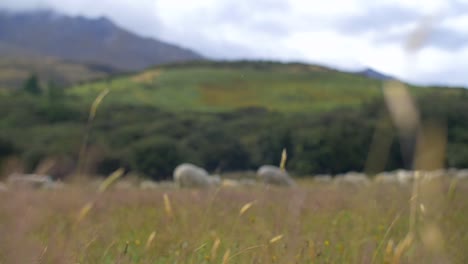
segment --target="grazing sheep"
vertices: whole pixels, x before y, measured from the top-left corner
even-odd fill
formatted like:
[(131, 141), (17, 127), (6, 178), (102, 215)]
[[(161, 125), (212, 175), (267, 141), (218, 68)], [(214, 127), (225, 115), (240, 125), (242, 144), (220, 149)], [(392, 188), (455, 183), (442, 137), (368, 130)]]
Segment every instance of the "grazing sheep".
[(252, 179), (244, 178), (245, 179), (240, 179), (239, 182), (242, 186), (255, 186), (257, 184), (256, 180)]
[(455, 175), (455, 178), (459, 180), (464, 180), (468, 179), (468, 169), (461, 169), (463, 170), (458, 170)]
[(9, 191), (8, 190), (8, 189), (6, 185), (2, 183), (0, 183), (0, 193), (3, 192)]
[(362, 186), (367, 185), (370, 183), (369, 179), (366, 174), (354, 172), (349, 172), (349, 173), (338, 175), (336, 175), (335, 180), (336, 183), (341, 184), (350, 184)]
[(281, 186), (295, 186), (295, 182), (293, 180), (286, 171), (282, 170), (279, 168), (275, 166), (271, 165), (263, 165), (258, 169), (257, 174), (258, 178), (263, 182), (266, 184), (276, 185)]
[(174, 181), (181, 187), (207, 187), (216, 186), (221, 184), (221, 180), (219, 176), (209, 176), (206, 170), (203, 169), (192, 164), (185, 163), (180, 165), (175, 168), (173, 175)]
[(377, 174), (374, 179), (375, 182), (385, 184), (398, 184), (400, 183), (397, 178), (395, 174), (387, 172), (382, 172), (378, 174)]
[(439, 179), (441, 179), (447, 175), (446, 171), (442, 169), (438, 169), (440, 170), (435, 170), (423, 172), (421, 174), (422, 178), (421, 178), (424, 182), (428, 181), (433, 181)]
[(140, 183), (140, 189), (145, 190), (153, 190), (159, 188), (159, 186), (157, 182), (150, 180), (145, 180)]
[(401, 170), (397, 170), (394, 172), (399, 183), (403, 185), (409, 184), (413, 182), (414, 178), (414, 173), (413, 171)]
[(19, 174), (15, 173), (11, 175), (10, 175), (7, 180), (8, 185), (15, 188), (36, 188), (34, 189), (42, 188), (46, 188), (47, 186), (51, 186), (54, 182), (51, 177), (47, 175), (29, 174)]
[(240, 186), (240, 182), (236, 180), (230, 179), (223, 179), (221, 185), (223, 187), (236, 187)]
[(332, 176), (330, 175), (314, 175), (314, 177), (313, 178), (315, 182), (320, 183), (330, 183), (332, 180)]

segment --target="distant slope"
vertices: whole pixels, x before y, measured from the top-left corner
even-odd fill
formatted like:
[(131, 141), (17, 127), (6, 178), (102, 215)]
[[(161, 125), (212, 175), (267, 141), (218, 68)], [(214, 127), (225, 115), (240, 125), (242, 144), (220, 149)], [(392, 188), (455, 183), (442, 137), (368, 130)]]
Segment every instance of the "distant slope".
[(110, 76), (109, 70), (106, 70), (102, 67), (90, 65), (85, 65), (62, 61), (52, 58), (45, 57), (41, 58), (35, 57), (29, 57), (27, 58), (0, 58), (0, 89), (17, 89), (23, 86), (25, 80), (33, 74), (37, 74), (42, 84), (46, 86), (48, 82), (52, 82), (59, 86), (64, 88), (84, 82), (105, 78)]
[[(220, 112), (252, 107), (284, 112), (308, 112), (325, 111), (341, 107), (358, 107), (363, 103), (371, 101), (382, 96), (382, 81), (352, 73), (338, 71), (320, 66), (293, 63), (285, 64), (270, 62), (258, 62), (240, 61), (238, 62), (197, 62), (186, 64), (165, 65), (136, 74), (114, 78), (110, 81), (101, 81), (72, 87), (69, 92), (90, 102), (94, 99), (99, 92), (109, 87), (111, 91), (104, 103), (113, 104), (140, 105), (152, 106), (172, 111), (189, 111)], [(432, 88), (418, 88), (411, 85), (412, 92), (416, 95), (436, 91)], [(456, 93), (455, 89), (437, 89), (438, 92), (445, 94)]]
[(50, 11), (38, 11), (22, 13), (9, 13), (5, 11), (0, 11), (0, 44), (4, 45), (0, 50), (0, 56), (9, 54), (18, 50), (43, 56), (55, 57), (64, 60), (88, 64), (107, 65), (120, 70), (131, 71), (137, 71), (153, 65), (171, 62), (187, 61), (201, 58), (201, 56), (192, 51), (153, 39), (140, 37), (130, 32), (120, 28), (106, 18), (90, 19), (82, 17), (71, 17), (57, 14)]
[(95, 80), (105, 78), (111, 75), (120, 72), (110, 67), (99, 65), (92, 65), (80, 64), (61, 60), (51, 57), (41, 56), (18, 48), (0, 44), (0, 52), (7, 50), (10, 52), (0, 57), (0, 90), (7, 89), (17, 89), (21, 87), (26, 79), (32, 74), (36, 74), (44, 86), (49, 82), (53, 82), (61, 87), (66, 87), (78, 84), (82, 82)]
[(356, 73), (366, 77), (375, 79), (380, 80), (389, 80), (394, 79), (394, 78), (388, 75), (382, 73), (370, 68), (367, 68), (363, 70)]
[(109, 82), (105, 81), (85, 84), (71, 88), (70, 93), (90, 101), (102, 90), (108, 87), (112, 90), (106, 99), (107, 103), (153, 106), (173, 111), (228, 111), (241, 108), (255, 107), (288, 112), (308, 112), (329, 110), (338, 107), (357, 106), (366, 101), (381, 96), (381, 82), (355, 74), (338, 71), (314, 65), (296, 64), (284, 64), (269, 62), (204, 62), (161, 66), (134, 75), (118, 77)]

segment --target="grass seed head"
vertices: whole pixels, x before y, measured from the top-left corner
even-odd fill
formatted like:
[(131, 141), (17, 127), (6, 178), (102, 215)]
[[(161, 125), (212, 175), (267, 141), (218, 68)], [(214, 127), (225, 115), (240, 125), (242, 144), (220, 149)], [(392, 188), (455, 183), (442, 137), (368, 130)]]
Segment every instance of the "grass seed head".
[(280, 166), (280, 169), (284, 171), (285, 169), (287, 158), (287, 152), (285, 148), (282, 151)]
[(227, 264), (229, 262), (230, 256), (230, 249), (227, 249), (224, 255), (223, 254), (223, 259), (222, 264)]
[(283, 238), (283, 235), (281, 234), (282, 235), (278, 235), (274, 237), (271, 239), (270, 239), (269, 243), (271, 244), (275, 243), (279, 241)]
[(147, 250), (148, 250), (152, 243), (155, 237), (156, 233), (156, 231), (153, 231), (149, 236), (146, 243), (145, 248)]
[(211, 258), (209, 259), (214, 260), (215, 260), (217, 255), (217, 252), (219, 248), (221, 242), (219, 238), (216, 238), (216, 239), (211, 249)]
[(115, 182), (124, 174), (124, 170), (125, 169), (121, 168), (115, 171), (102, 182), (99, 187), (98, 192), (101, 193), (105, 191), (107, 189)]
[(250, 208), (251, 208), (254, 202), (250, 202), (246, 204), (240, 209), (239, 214), (239, 216), (241, 216)]
[(164, 205), (165, 211), (168, 217), (172, 218), (173, 216), (173, 212), (169, 197), (167, 193), (164, 193), (163, 197), (164, 201)]
[(77, 223), (81, 222), (89, 213), (92, 208), (93, 208), (94, 204), (93, 202), (88, 202), (83, 206), (79, 212), (77, 219)]

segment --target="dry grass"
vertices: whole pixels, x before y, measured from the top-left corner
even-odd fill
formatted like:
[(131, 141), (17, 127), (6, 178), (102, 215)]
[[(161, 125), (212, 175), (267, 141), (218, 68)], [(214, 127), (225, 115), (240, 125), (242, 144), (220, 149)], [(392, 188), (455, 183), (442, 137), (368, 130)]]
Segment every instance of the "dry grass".
[[(425, 208), (431, 219), (437, 219), (437, 225), (427, 223), (419, 214), (418, 229), (412, 238), (408, 238), (410, 213), (408, 204), (413, 192), (411, 186), (376, 185), (360, 188), (343, 187), (331, 185), (318, 185), (305, 181), (296, 189), (233, 188), (206, 190), (169, 190), (153, 191), (109, 189), (101, 194), (84, 186), (70, 186), (63, 190), (47, 191), (20, 191), (0, 193), (0, 263), (384, 263), (385, 258), (390, 263), (464, 263), (468, 257), (465, 246), (468, 242), (468, 228), (465, 224), (468, 220), (468, 184), (460, 182), (454, 186), (447, 182), (442, 182), (440, 186), (444, 194), (437, 201), (440, 211), (432, 211), (428, 203)], [(77, 222), (77, 215), (90, 200), (94, 202), (92, 207), (81, 220)]]

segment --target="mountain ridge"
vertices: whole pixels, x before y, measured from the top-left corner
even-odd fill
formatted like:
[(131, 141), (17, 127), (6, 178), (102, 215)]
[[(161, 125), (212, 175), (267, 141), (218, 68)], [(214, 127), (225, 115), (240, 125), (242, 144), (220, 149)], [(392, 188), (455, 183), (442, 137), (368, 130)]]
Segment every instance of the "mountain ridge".
[[(78, 63), (107, 65), (123, 71), (139, 71), (149, 67), (161, 64), (203, 59), (202, 56), (191, 50), (172, 44), (167, 43), (153, 38), (143, 37), (129, 31), (118, 26), (106, 17), (88, 18), (81, 16), (73, 16), (63, 15), (50, 10), (14, 12), (0, 10), (0, 43), (4, 46), (12, 46), (39, 55), (54, 57), (59, 59), (73, 61)], [(0, 51), (1, 56), (9, 53), (9, 49)]]

